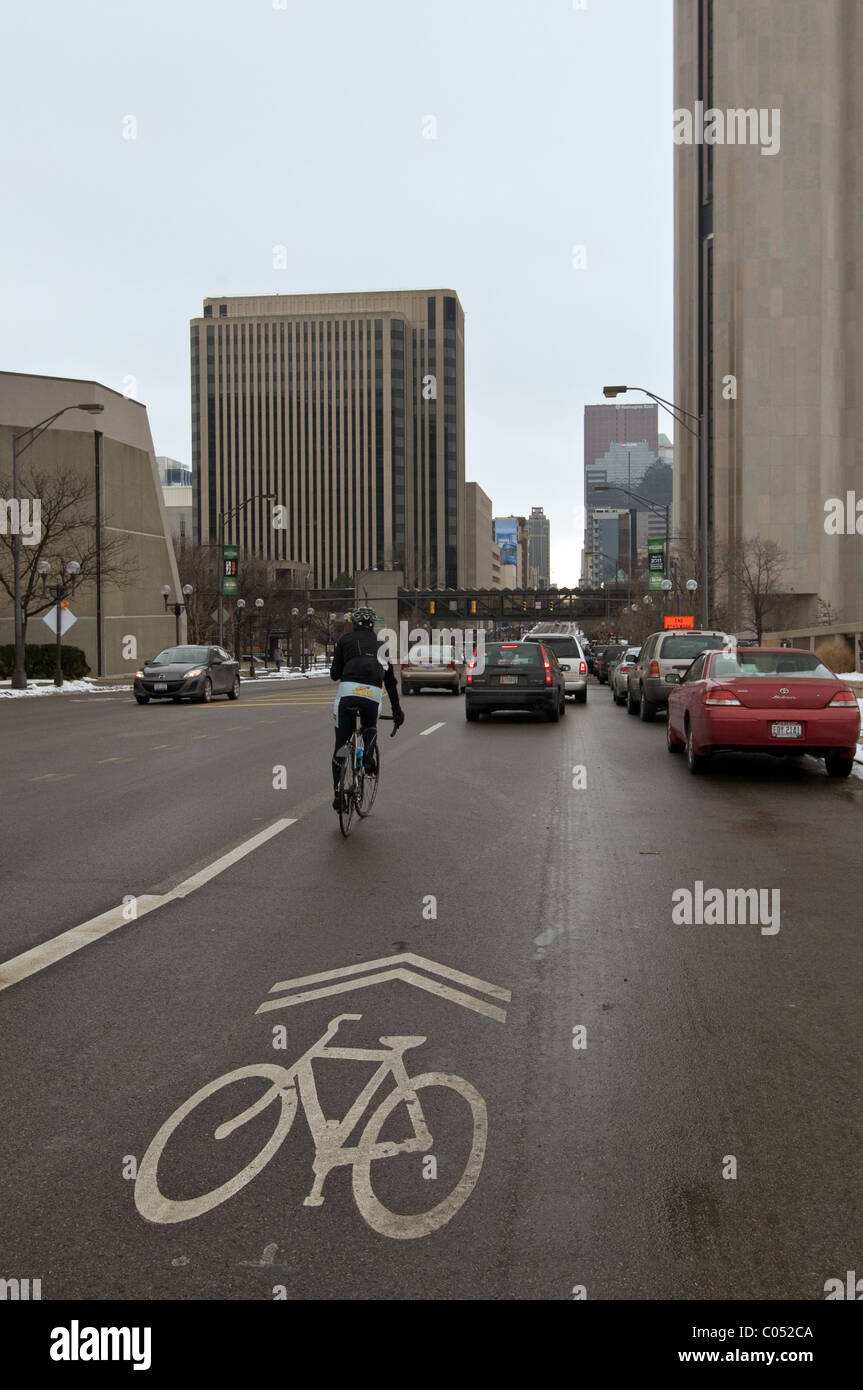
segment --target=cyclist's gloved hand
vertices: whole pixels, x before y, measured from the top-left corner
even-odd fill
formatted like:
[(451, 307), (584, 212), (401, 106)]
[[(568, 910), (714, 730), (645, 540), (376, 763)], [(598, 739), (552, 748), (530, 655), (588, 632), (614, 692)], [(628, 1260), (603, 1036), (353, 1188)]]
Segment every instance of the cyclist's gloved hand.
[(405, 717), (403, 710), (400, 707), (393, 710), (393, 717), (395, 725), (398, 729), (404, 723)]

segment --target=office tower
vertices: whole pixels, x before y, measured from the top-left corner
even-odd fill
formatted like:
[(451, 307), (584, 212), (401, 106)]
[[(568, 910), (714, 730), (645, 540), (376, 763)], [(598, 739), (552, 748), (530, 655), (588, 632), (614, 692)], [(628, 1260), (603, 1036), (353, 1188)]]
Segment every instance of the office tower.
[[(372, 567), (403, 569), (408, 586), (460, 587), (464, 572), (464, 315), (456, 294), (449, 290), (209, 298), (191, 326), (193, 467), (199, 483), (198, 533), (203, 540), (227, 539), (268, 560), (308, 563), (315, 586), (330, 584), (337, 575)], [(241, 507), (246, 498), (274, 492), (274, 501)]]

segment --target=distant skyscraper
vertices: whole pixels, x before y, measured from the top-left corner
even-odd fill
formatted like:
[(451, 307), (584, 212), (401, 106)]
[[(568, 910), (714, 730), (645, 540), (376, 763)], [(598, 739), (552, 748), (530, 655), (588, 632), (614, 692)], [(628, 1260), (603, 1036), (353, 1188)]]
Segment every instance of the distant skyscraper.
[[(191, 322), (193, 467), (199, 483), (198, 535), (204, 540), (218, 540), (218, 517), (256, 494), (275, 493), (275, 503), (253, 503), (225, 525), (225, 538), (266, 559), (308, 563), (314, 586), (329, 585), (337, 574), (367, 568), (402, 568), (409, 586), (462, 587), (464, 568), (464, 316), (456, 294), (449, 290), (212, 298), (204, 301), (203, 316)], [(272, 506), (281, 505), (286, 529), (274, 529)]]
[(548, 588), (550, 581), (550, 521), (544, 514), (543, 507), (533, 507), (527, 520), (528, 556), (530, 568), (536, 571), (538, 588)]
[[(658, 445), (658, 406), (654, 404), (590, 404), (585, 407), (584, 436), (585, 533), (582, 578), (588, 585), (600, 582), (603, 565), (594, 561), (592, 551), (594, 531), (591, 513), (600, 508), (638, 509), (638, 504), (621, 492), (595, 493), (596, 484), (617, 483), (631, 491), (638, 491), (638, 484), (649, 466), (656, 461)], [(664, 521), (659, 529), (664, 532)]]

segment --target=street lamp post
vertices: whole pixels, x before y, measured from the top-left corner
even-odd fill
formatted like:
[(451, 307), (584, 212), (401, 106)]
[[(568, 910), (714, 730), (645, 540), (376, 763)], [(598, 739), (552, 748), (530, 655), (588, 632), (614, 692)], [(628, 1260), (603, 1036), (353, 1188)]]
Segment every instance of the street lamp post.
[[(225, 524), (251, 503), (258, 500), (274, 500), (276, 493), (266, 493), (264, 494), (255, 494), (245, 499), (230, 511), (218, 513), (218, 542), (221, 562), (222, 549), (224, 542)], [(222, 586), (224, 577), (220, 572), (219, 579), (219, 589), (217, 597), (218, 642), (221, 647), (224, 643), (224, 608)]]
[(252, 631), (252, 636), (250, 642), (250, 672), (253, 679), (257, 677), (254, 666), (255, 652), (255, 644), (258, 639), (258, 629), (259, 621), (264, 604), (264, 600), (260, 597), (255, 600), (256, 612), (254, 616), (254, 621)]
[(163, 585), (161, 591), (163, 596), (166, 612), (173, 611), (175, 618), (175, 635), (176, 645), (180, 646), (180, 615), (187, 607), (188, 599), (193, 591), (193, 586), (186, 584), (182, 589), (185, 601), (179, 601), (169, 604), (169, 597), (172, 589), (167, 585)]
[(47, 577), (51, 569), (50, 561), (42, 560), (37, 563), (37, 571), (41, 577), (43, 593), (50, 592), (55, 599), (55, 630), (56, 636), (54, 684), (59, 689), (63, 684), (62, 661), (62, 624), (63, 604), (69, 594), (74, 593), (81, 567), (77, 561), (68, 561), (64, 568), (66, 579), (62, 579), (54, 586), (47, 585)]
[[(26, 689), (23, 612), (21, 601), (21, 537), (19, 524), (13, 535), (13, 608), (15, 653), (11, 683), (13, 689)], [(14, 435), (12, 439), (12, 496), (20, 508), (18, 470), (18, 459), (53, 422), (69, 410), (80, 410), (90, 414), (101, 414), (104, 410), (104, 405), (95, 403), (81, 403), (67, 406), (29, 428)]]
[(706, 414), (693, 414), (647, 388), (632, 386), (605, 386), (602, 393), (609, 399), (632, 390), (645, 394), (661, 406), (684, 428), (695, 437), (697, 453), (699, 550), (701, 566), (701, 626), (705, 631), (709, 626), (709, 592), (708, 466), (706, 428)]
[(238, 662), (241, 662), (241, 646), (240, 642), (241, 634), (241, 621), (242, 611), (246, 605), (245, 600), (241, 598), (237, 598), (235, 606), (235, 628), (234, 639), (235, 657)]

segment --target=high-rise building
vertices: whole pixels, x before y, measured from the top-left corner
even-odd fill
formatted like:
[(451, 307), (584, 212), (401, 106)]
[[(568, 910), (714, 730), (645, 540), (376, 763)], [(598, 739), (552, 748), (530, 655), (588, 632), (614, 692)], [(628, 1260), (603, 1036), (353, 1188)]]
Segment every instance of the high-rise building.
[[(858, 6), (842, 0), (783, 0), (779, 11), (773, 0), (675, 0), (675, 346), (675, 402), (706, 421), (707, 517), (716, 573), (741, 541), (778, 542), (786, 557), (781, 589), (788, 591), (770, 618), (774, 629), (815, 623), (820, 597), (842, 622), (863, 615), (863, 576), (859, 536), (825, 533), (825, 502), (860, 487), (860, 424), (856, 402), (863, 370), (863, 306), (856, 286), (863, 254), (863, 190), (856, 176), (855, 135), (863, 123), (863, 33)], [(675, 531), (694, 538), (699, 530), (699, 483), (696, 440), (686, 430), (675, 430)], [(734, 592), (728, 595), (730, 623), (741, 617)], [(721, 606), (726, 596), (720, 583), (715, 598)]]
[(550, 582), (550, 524), (542, 507), (532, 507), (527, 523), (528, 555), (530, 567), (536, 571), (536, 587), (547, 588)]
[(638, 509), (640, 505), (621, 492), (596, 494), (594, 486), (616, 483), (636, 492), (647, 470), (657, 460), (658, 438), (658, 406), (654, 403), (645, 404), (609, 403), (584, 406), (584, 464), (585, 530), (582, 581), (591, 585), (602, 567), (594, 564), (590, 550), (593, 535), (592, 512), (598, 508)]
[(501, 555), (503, 587), (516, 589), (537, 587), (537, 570), (530, 564), (527, 519), (521, 516), (494, 517), (494, 539), (501, 549)]
[(219, 519), (256, 494), (275, 493), (272, 504), (252, 503), (226, 522), (223, 538), (269, 560), (308, 563), (315, 586), (329, 585), (337, 574), (372, 568), (403, 569), (408, 586), (462, 587), (464, 582), (464, 313), (452, 290), (209, 298), (191, 328), (193, 467), (199, 483), (198, 535), (204, 540), (218, 540)]
[(465, 486), (465, 543), (466, 549), (465, 572), (465, 583), (468, 588), (489, 589), (493, 587), (493, 551), (495, 542), (491, 500), (477, 483), (467, 482)]

